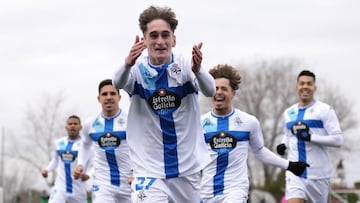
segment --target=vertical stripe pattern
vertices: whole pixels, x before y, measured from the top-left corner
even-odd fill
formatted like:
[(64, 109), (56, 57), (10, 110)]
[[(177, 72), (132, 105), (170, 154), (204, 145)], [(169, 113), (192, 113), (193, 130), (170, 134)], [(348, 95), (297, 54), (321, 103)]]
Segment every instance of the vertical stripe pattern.
[[(119, 168), (117, 164), (115, 152), (114, 148), (109, 150), (105, 150), (106, 156), (107, 161), (109, 166), (110, 172), (110, 178), (111, 184), (116, 186), (120, 186), (120, 175)], [(105, 119), (105, 127), (104, 131), (107, 132), (112, 132), (113, 130), (113, 124), (114, 120), (113, 118), (111, 119)]]

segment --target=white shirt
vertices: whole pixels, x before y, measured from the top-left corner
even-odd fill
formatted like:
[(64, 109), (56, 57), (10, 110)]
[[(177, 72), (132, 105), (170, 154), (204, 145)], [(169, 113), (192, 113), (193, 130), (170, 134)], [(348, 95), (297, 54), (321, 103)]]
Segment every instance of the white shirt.
[(120, 110), (114, 117), (106, 117), (102, 114), (98, 115), (97, 117), (88, 119), (84, 124), (82, 132), (83, 134), (83, 140), (79, 154), (79, 164), (83, 164), (84, 160), (93, 154), (94, 155), (93, 162), (93, 169), (94, 181), (96, 184), (107, 185), (120, 186), (120, 184), (127, 184), (127, 180), (131, 175), (131, 170), (128, 145), (126, 140), (127, 136), (125, 131), (126, 127), (127, 114), (123, 111)]
[(200, 89), (207, 96), (213, 96), (215, 92), (215, 83), (211, 75), (201, 68), (199, 73), (194, 74), (191, 69), (191, 60), (180, 55), (173, 55), (171, 62), (157, 67), (150, 65), (147, 57), (139, 58), (131, 68), (126, 68), (124, 64), (115, 73), (113, 82), (117, 88), (121, 88), (128, 92), (131, 97), (131, 101), (128, 120), (127, 132), (132, 164), (134, 171), (134, 175), (138, 177), (171, 178), (193, 174), (199, 172), (210, 159), (206, 154), (207, 150), (202, 136), (202, 132), (200, 124), (200, 109), (198, 99), (198, 94)]
[(57, 174), (55, 182), (55, 188), (57, 191), (61, 191), (73, 194), (86, 195), (86, 183), (80, 179), (78, 180), (73, 179), (72, 175), (73, 169), (77, 166), (78, 158), (78, 152), (81, 142), (81, 138), (74, 140), (69, 140), (67, 136), (55, 140), (55, 150), (53, 158), (49, 164), (46, 168), (47, 171), (52, 171), (57, 169)]
[[(283, 142), (288, 148), (288, 159), (295, 161), (299, 160), (306, 162), (310, 165), (301, 176), (302, 178), (317, 179), (331, 178), (333, 168), (332, 162), (328, 154), (328, 147), (340, 147), (343, 142), (343, 138), (338, 119), (333, 108), (327, 104), (319, 101), (315, 101), (306, 107), (300, 107), (297, 103), (288, 108), (283, 114), (285, 122)], [(300, 140), (290, 132), (291, 126), (297, 121), (301, 121), (305, 123), (309, 126), (311, 137), (311, 141), (309, 142)]]
[(223, 116), (215, 115), (212, 111), (201, 116), (201, 123), (204, 133), (205, 140), (207, 144), (208, 150), (211, 155), (211, 163), (206, 166), (203, 171), (203, 175), (201, 183), (201, 198), (206, 199), (219, 195), (228, 194), (232, 191), (237, 190), (245, 191), (246, 195), (249, 189), (248, 170), (247, 162), (249, 147), (257, 159), (265, 163), (280, 167), (286, 169), (289, 163), (287, 160), (281, 158), (273, 153), (265, 147), (261, 128), (257, 118), (238, 109), (234, 109), (230, 114)]

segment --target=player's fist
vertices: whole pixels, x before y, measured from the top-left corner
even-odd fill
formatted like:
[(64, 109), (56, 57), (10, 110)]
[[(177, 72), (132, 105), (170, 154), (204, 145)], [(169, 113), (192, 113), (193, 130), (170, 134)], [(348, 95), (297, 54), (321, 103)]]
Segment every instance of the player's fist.
[(276, 149), (278, 154), (280, 155), (284, 155), (287, 148), (285, 144), (283, 143), (281, 144), (279, 144)]
[(299, 176), (303, 173), (307, 166), (308, 168), (310, 165), (306, 163), (301, 161), (297, 162), (295, 162), (289, 161), (289, 165), (287, 169), (288, 170), (295, 174), (295, 175)]
[(311, 139), (311, 134), (309, 132), (309, 128), (307, 124), (301, 121), (297, 121), (291, 128), (291, 130), (292, 134), (296, 135), (298, 139), (306, 141), (310, 141)]
[(82, 165), (78, 165), (78, 167), (77, 165), (73, 172), (74, 179), (79, 179), (82, 175), (83, 170), (83, 166)]
[(45, 169), (44, 168), (41, 172), (42, 176), (45, 178), (47, 178), (48, 175), (48, 171)]

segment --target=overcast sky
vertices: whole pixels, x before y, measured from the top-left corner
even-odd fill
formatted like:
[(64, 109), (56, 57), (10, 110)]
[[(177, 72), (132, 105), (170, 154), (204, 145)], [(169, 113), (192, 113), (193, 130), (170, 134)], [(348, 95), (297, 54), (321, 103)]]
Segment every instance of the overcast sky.
[[(353, 112), (360, 116), (360, 95), (357, 89), (360, 85), (359, 75), (360, 71), (360, 0), (265, 0), (243, 1), (239, 0), (219, 1), (212, 0), (202, 1), (187, 0), (175, 1), (171, 0), (161, 1), (131, 1), (109, 0), (98, 1), (88, 0), (65, 0), (59, 1), (37, 0), (0, 0), (0, 64), (1, 68), (0, 81), (0, 127), (11, 129), (18, 127), (17, 123), (23, 121), (27, 105), (35, 105), (44, 93), (65, 91), (68, 99), (79, 115), (85, 117), (98, 113), (100, 109), (96, 99), (98, 82), (105, 78), (111, 78), (113, 72), (118, 65), (123, 62), (136, 36), (141, 34), (138, 24), (138, 14), (150, 5), (169, 6), (173, 8), (179, 20), (179, 24), (175, 33), (177, 37), (177, 45), (174, 51), (191, 53), (191, 46), (203, 41), (204, 67), (209, 68), (219, 63), (229, 63), (235, 65), (240, 62), (263, 58), (295, 57), (300, 59), (317, 74), (318, 78), (326, 78), (352, 99), (356, 105)], [(355, 169), (349, 169), (350, 180), (359, 179), (355, 174)], [(359, 160), (345, 160), (345, 164), (351, 165)], [(126, 108), (128, 104), (126, 96), (121, 104)]]

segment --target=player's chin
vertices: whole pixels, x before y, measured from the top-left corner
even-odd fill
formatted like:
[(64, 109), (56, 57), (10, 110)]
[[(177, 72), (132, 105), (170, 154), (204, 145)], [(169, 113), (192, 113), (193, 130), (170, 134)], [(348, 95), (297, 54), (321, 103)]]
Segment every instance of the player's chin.
[(110, 104), (106, 105), (104, 107), (105, 110), (110, 111), (114, 109), (114, 105)]
[(224, 106), (222, 105), (214, 105), (214, 109), (217, 111), (223, 111), (224, 110)]
[(214, 109), (215, 108), (223, 108), (224, 104), (224, 102), (223, 101), (219, 101), (213, 100)]

